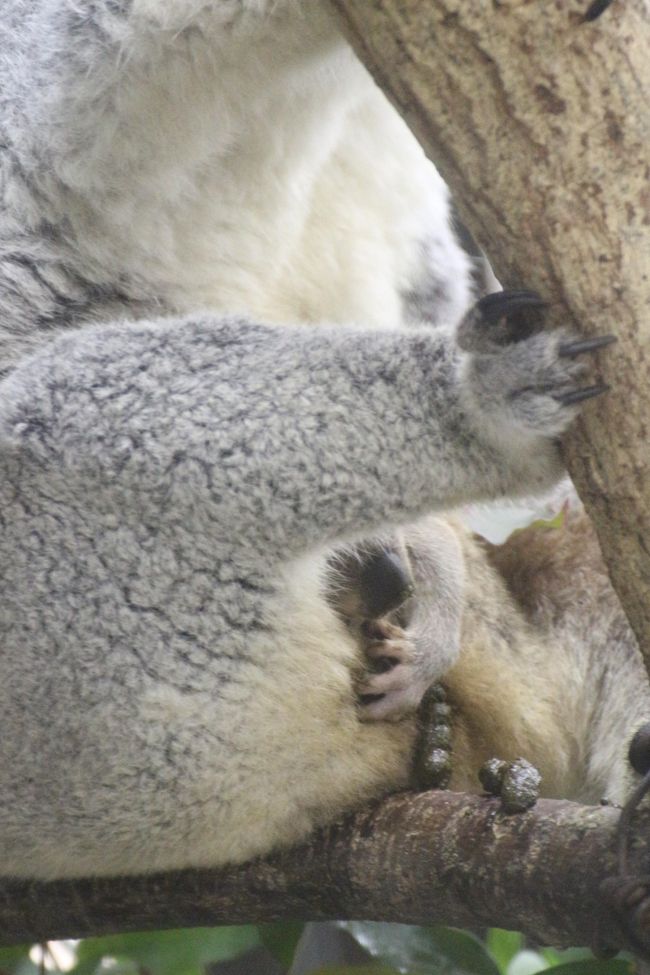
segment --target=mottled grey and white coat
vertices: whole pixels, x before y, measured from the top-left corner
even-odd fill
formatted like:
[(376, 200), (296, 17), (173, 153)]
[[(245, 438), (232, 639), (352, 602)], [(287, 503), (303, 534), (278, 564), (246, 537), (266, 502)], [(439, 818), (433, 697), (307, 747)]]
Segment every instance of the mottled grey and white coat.
[[(461, 594), (438, 588), (428, 604), (441, 623), (436, 653), (416, 653), (390, 676), (374, 675), (385, 696), (364, 715), (352, 676), (360, 667), (358, 643), (324, 596), (329, 548), (467, 501), (542, 489), (560, 473), (554, 443), (577, 409), (556, 398), (575, 386), (581, 366), (557, 352), (566, 335), (539, 333), (513, 344), (486, 341), (484, 319), (475, 311), (454, 331), (468, 301), (468, 263), (450, 230), (445, 188), (415, 142), (349, 51), (319, 2), (243, 0), (0, 0), (0, 371), (0, 703), (5, 729), (0, 742), (0, 873), (43, 877), (147, 870), (239, 860), (297, 838), (361, 800), (407, 782), (414, 724), (360, 720), (398, 712), (405, 693), (411, 702), (457, 658)], [(428, 538), (438, 540), (436, 571), (459, 549), (452, 529), (432, 521)], [(448, 578), (463, 576), (460, 555)]]

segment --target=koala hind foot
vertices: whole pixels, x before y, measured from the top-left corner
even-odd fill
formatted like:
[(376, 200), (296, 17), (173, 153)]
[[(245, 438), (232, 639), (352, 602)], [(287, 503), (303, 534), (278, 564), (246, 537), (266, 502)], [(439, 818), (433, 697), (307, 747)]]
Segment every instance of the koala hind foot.
[(356, 690), (359, 701), (361, 721), (397, 720), (416, 709), (431, 680), (413, 639), (400, 624), (404, 609), (410, 605), (414, 592), (413, 580), (407, 557), (399, 540), (395, 537), (389, 541), (376, 539), (345, 547), (329, 556), (327, 591), (328, 601), (356, 637), (365, 665), (356, 679)]
[(414, 642), (410, 639), (406, 630), (385, 618), (365, 621), (360, 630), (363, 650), (369, 663), (368, 670), (364, 673), (357, 688), (360, 700), (362, 720), (397, 720), (416, 709), (422, 697), (423, 689), (418, 678), (418, 659)]

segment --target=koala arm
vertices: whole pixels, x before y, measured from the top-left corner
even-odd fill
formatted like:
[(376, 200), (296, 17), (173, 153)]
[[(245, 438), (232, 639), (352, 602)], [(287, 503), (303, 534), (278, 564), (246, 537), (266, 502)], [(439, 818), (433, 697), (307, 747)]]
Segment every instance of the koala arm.
[[(551, 355), (561, 340), (552, 332), (485, 354), (478, 393), (472, 389), (466, 354), (456, 348), (453, 333), (426, 329), (390, 332), (325, 326), (306, 329), (197, 317), (145, 324), (129, 323), (85, 328), (55, 340), (45, 351), (21, 364), (0, 386), (3, 437), (83, 493), (122, 499), (126, 509), (148, 495), (161, 511), (182, 510), (190, 523), (284, 558), (326, 541), (375, 531), (380, 526), (402, 522), (434, 509), (476, 499), (540, 488), (559, 472), (553, 437), (576, 412), (552, 392), (575, 381), (572, 361)], [(496, 369), (500, 387), (481, 399), (491, 369)], [(539, 415), (531, 420), (531, 389), (538, 383)], [(518, 417), (515, 402), (520, 386), (527, 409)], [(535, 362), (546, 363), (536, 377)], [(31, 486), (21, 483), (22, 497)], [(548, 354), (539, 356), (540, 341)]]

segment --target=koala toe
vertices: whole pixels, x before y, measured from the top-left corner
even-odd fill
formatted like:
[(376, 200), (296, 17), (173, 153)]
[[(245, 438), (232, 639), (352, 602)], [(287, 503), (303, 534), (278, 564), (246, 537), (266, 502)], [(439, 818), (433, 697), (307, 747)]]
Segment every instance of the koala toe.
[(360, 715), (362, 721), (398, 720), (408, 714), (415, 712), (426, 689), (419, 681), (417, 671), (409, 664), (398, 664), (390, 670), (380, 674), (369, 675), (359, 688), (360, 704), (361, 702)]
[(368, 669), (363, 675), (357, 687), (361, 708), (361, 720), (395, 720), (416, 709), (426, 688), (418, 662), (415, 646), (405, 630), (385, 619), (365, 622), (362, 632), (367, 642), (363, 649), (368, 661)]
[(492, 325), (504, 318), (509, 318), (526, 308), (535, 308), (542, 309), (546, 307), (546, 303), (537, 292), (526, 290), (506, 290), (486, 295), (477, 301), (476, 306), (477, 311), (484, 325)]
[(463, 351), (477, 354), (493, 352), (510, 343), (519, 342), (543, 327), (543, 311), (548, 305), (536, 292), (525, 290), (510, 290), (497, 292), (486, 295), (477, 301), (469, 311), (459, 326), (457, 333), (457, 341)]

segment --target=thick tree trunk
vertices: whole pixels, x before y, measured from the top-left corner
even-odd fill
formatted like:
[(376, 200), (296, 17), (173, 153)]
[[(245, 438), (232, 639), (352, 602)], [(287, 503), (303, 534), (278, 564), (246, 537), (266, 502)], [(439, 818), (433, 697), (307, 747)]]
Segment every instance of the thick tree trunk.
[[(601, 949), (650, 947), (650, 900), (642, 881), (630, 885), (631, 900), (624, 913), (629, 929), (613, 905), (612, 895), (618, 868), (616, 830), (618, 811), (605, 807), (586, 807), (547, 799), (525, 814), (504, 815), (498, 800), (441, 792), (393, 797), (316, 836), (310, 844), (238, 867), (219, 871), (189, 871), (164, 875), (42, 883), (0, 881), (0, 943), (13, 943), (123, 931), (285, 919), (323, 919), (349, 918), (480, 927), (490, 925), (523, 930), (541, 943), (590, 944)], [(650, 810), (636, 816), (632, 852), (636, 872), (650, 874)]]
[(549, 3), (503, 0), (330, 0), (358, 54), (403, 115), (452, 188), (465, 223), (487, 253), (503, 286), (535, 288), (551, 301), (553, 318), (590, 334), (615, 332), (619, 344), (599, 358), (599, 378), (612, 385), (611, 394), (586, 406), (584, 419), (566, 441), (566, 458), (571, 475), (596, 526), (610, 574), (646, 656), (650, 660), (650, 4), (645, 0), (615, 0), (598, 20), (584, 20), (589, 0)]

